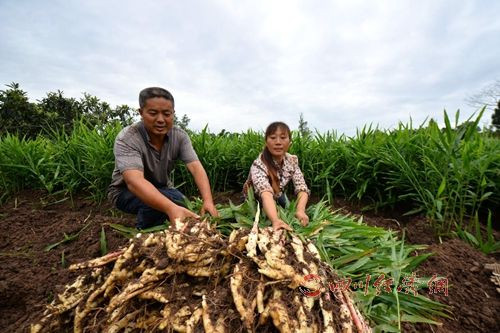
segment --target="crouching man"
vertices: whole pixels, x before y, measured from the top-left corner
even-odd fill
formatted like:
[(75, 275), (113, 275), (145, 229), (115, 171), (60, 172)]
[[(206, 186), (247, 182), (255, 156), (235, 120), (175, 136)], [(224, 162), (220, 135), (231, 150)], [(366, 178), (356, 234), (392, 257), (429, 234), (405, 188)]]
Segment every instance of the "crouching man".
[(108, 190), (108, 196), (116, 208), (127, 213), (137, 214), (137, 228), (142, 229), (147, 228), (164, 223), (167, 218), (171, 221), (177, 218), (183, 219), (187, 217), (200, 218), (196, 214), (183, 207), (184, 195), (174, 187), (169, 177), (177, 159), (183, 161), (192, 175), (198, 188), (203, 201), (202, 214), (207, 212), (214, 216), (219, 216), (214, 205), (209, 182), (207, 175), (193, 148), (189, 137), (185, 131), (173, 126), (174, 115), (175, 111), (174, 99), (170, 92), (162, 88), (152, 87), (140, 91), (139, 100), (141, 121), (124, 128), (117, 136), (114, 145), (115, 168), (112, 177), (112, 181)]

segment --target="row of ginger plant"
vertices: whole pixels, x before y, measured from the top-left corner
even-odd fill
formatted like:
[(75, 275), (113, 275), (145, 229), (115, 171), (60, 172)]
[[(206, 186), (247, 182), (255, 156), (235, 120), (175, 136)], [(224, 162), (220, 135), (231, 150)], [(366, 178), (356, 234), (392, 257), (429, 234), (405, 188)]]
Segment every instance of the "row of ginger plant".
[[(458, 111), (453, 124), (445, 111), (443, 127), (433, 120), (415, 127), (411, 124), (400, 124), (395, 130), (384, 131), (365, 126), (352, 138), (331, 132), (302, 135), (297, 131), (293, 131), (293, 142), (290, 152), (299, 156), (301, 167), (313, 194), (330, 202), (336, 195), (362, 201), (367, 208), (403, 208), (407, 214), (423, 214), (430, 218), (438, 235), (449, 235), (454, 229), (469, 231), (476, 216), (487, 216), (488, 211), (500, 211), (500, 141), (497, 136), (479, 131), (478, 126), (483, 112), (460, 125)], [(105, 201), (107, 188), (114, 165), (112, 146), (121, 125), (115, 123), (91, 127), (80, 121), (71, 133), (50, 129), (35, 139), (26, 139), (17, 134), (7, 134), (0, 137), (0, 202), (16, 191), (29, 188), (46, 190), (54, 198), (72, 198), (75, 193), (88, 192), (96, 202)], [(247, 176), (250, 165), (263, 147), (263, 133), (250, 130), (243, 133), (212, 133), (206, 128), (198, 132), (190, 132), (194, 147), (208, 174), (214, 192), (239, 191)], [(185, 194), (196, 194), (196, 187), (186, 169), (181, 166), (173, 174), (175, 183)]]

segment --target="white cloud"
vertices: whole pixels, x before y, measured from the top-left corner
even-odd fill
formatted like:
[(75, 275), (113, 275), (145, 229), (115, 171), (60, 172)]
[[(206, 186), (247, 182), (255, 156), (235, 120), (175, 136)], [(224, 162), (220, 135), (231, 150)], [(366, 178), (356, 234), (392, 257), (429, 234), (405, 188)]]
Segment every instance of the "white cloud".
[(179, 113), (189, 115), (196, 130), (208, 124), (213, 131), (228, 130), (263, 129), (270, 122), (281, 118), (295, 128), (301, 112), (310, 125), (323, 131), (333, 129), (352, 134), (356, 128), (371, 123), (387, 128), (412, 117), (415, 124), (429, 116), (441, 120), (444, 107), (452, 113), (460, 107), (464, 119), (474, 111), (465, 104), (464, 99), (500, 76), (498, 63), (500, 23), (497, 19), (500, 5), (493, 2), (415, 1), (220, 1), (104, 1), (0, 2), (0, 85), (18, 81), (33, 99), (42, 98), (47, 92), (62, 89), (68, 96), (80, 97), (86, 91), (112, 104), (128, 104), (136, 108), (138, 91), (147, 86), (158, 85), (170, 89), (176, 98)]

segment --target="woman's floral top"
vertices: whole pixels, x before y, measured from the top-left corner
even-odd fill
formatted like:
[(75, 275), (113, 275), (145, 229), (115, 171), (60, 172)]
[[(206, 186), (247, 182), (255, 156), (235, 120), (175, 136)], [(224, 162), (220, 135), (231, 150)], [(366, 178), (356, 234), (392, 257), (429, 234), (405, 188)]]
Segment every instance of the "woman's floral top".
[(254, 160), (250, 169), (249, 175), (243, 187), (243, 193), (246, 194), (250, 186), (254, 188), (254, 193), (258, 196), (267, 191), (273, 193), (274, 198), (276, 199), (281, 196), (286, 185), (292, 180), (294, 185), (294, 191), (296, 195), (300, 192), (305, 192), (309, 195), (310, 193), (298, 164), (298, 160), (297, 156), (286, 153), (281, 167), (277, 164), (280, 193), (274, 193), (268, 174), (268, 169), (262, 160), (260, 154), (258, 158)]

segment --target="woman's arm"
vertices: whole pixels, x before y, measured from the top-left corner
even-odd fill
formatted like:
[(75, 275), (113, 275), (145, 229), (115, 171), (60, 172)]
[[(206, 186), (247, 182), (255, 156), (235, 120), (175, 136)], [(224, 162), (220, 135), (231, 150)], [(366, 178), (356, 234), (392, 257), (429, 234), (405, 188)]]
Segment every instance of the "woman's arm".
[(295, 156), (293, 156), (292, 161), (294, 169), (292, 176), (292, 180), (294, 184), (295, 193), (297, 194), (297, 208), (295, 216), (301, 222), (304, 227), (309, 223), (309, 218), (305, 212), (306, 207), (309, 197), (310, 192), (308, 188), (303, 175), (300, 169), (298, 162), (298, 158)]
[(302, 191), (298, 193), (297, 198), (297, 207), (295, 216), (296, 216), (298, 220), (302, 223), (303, 227), (307, 225), (309, 221), (309, 218), (305, 212), (305, 211), (309, 196), (308, 196), (307, 192)]
[(273, 229), (276, 231), (280, 229), (292, 230), (291, 227), (279, 218), (276, 206), (276, 203), (273, 196), (273, 189), (269, 181), (267, 174), (267, 170), (265, 166), (261, 163), (259, 158), (252, 165), (250, 171), (250, 177), (255, 194), (261, 198), (263, 209), (269, 219), (272, 223)]
[(291, 227), (279, 218), (276, 206), (276, 203), (273, 197), (273, 193), (268, 191), (264, 191), (266, 192), (261, 193), (261, 199), (263, 204), (263, 208), (266, 215), (272, 223), (273, 229), (276, 231), (280, 229), (285, 229), (291, 231), (292, 229)]

